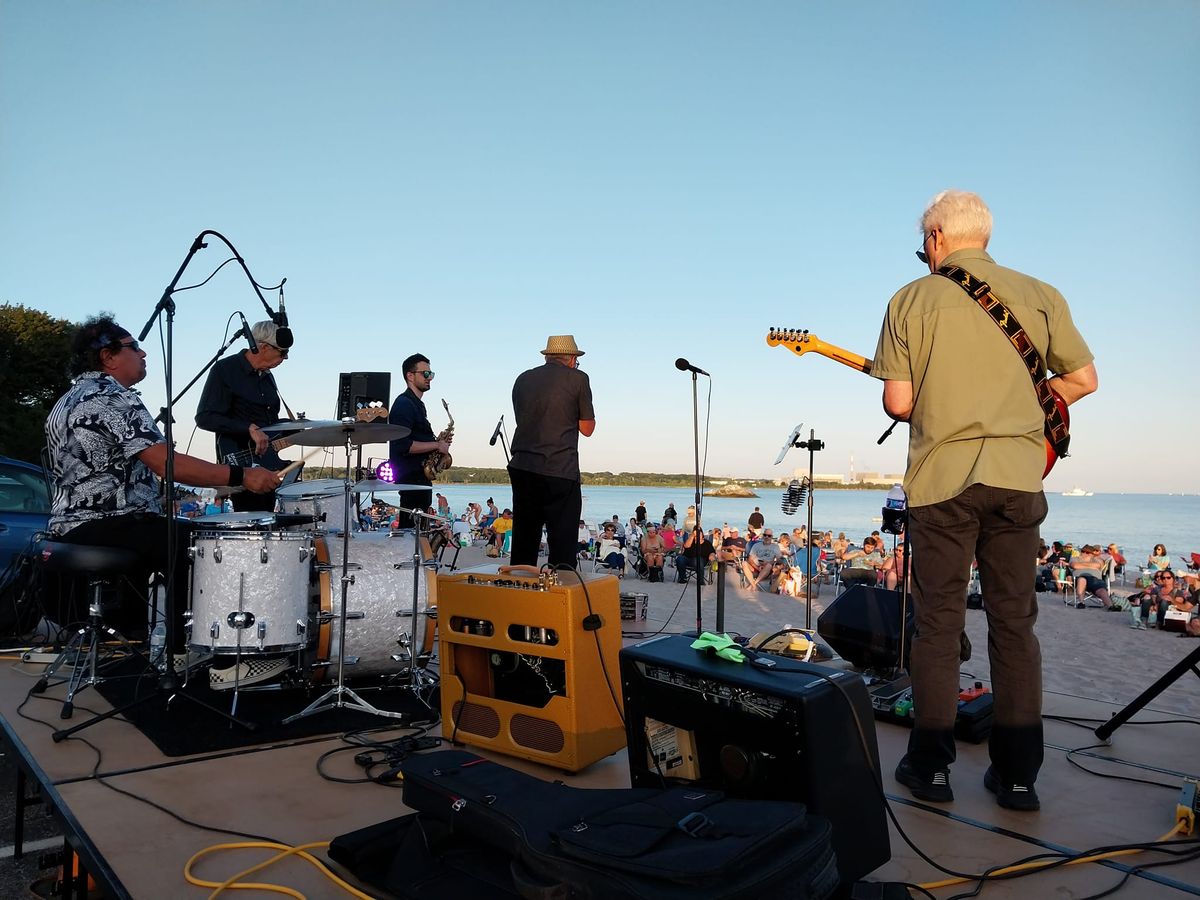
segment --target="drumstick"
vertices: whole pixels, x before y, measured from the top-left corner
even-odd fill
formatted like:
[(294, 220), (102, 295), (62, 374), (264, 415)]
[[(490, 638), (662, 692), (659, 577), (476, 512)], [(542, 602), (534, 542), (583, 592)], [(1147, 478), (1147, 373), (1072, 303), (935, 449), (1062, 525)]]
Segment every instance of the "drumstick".
[[(324, 448), (317, 447), (305, 454), (299, 459), (287, 465), (276, 473), (281, 477), (297, 468), (318, 452), (322, 452)], [(216, 497), (223, 498), (242, 491), (246, 490), (243, 486), (234, 487), (216, 488)]]

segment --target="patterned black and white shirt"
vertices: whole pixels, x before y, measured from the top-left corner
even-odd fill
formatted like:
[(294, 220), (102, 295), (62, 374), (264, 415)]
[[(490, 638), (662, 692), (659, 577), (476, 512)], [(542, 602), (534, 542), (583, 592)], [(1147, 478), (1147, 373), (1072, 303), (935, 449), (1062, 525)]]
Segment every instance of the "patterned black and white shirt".
[(136, 392), (103, 373), (89, 372), (78, 375), (72, 388), (60, 398), (48, 416), (45, 428), (54, 488), (49, 530), (59, 536), (84, 523), (106, 517), (142, 512), (162, 514), (157, 477), (136, 455), (165, 439)]

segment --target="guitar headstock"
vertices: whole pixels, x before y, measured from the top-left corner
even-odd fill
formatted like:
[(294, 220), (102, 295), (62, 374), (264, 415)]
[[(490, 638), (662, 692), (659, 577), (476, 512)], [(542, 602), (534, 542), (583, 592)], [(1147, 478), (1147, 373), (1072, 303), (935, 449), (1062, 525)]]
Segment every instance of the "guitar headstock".
[(355, 417), (356, 421), (361, 422), (371, 422), (381, 420), (386, 420), (389, 414), (388, 408), (384, 406), (367, 406), (357, 410)]
[(772, 326), (767, 335), (766, 341), (769, 346), (785, 346), (790, 350), (798, 355), (816, 349), (816, 345), (820, 343), (816, 336), (812, 334), (806, 329), (802, 330), (796, 329), (782, 329)]

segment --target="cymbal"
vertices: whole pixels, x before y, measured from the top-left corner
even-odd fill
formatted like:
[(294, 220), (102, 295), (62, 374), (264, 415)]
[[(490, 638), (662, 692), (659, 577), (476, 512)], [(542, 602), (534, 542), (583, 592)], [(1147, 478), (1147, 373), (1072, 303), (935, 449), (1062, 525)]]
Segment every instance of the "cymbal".
[(412, 431), (407, 427), (383, 423), (342, 422), (311, 428), (298, 432), (289, 441), (296, 446), (320, 447), (341, 445), (348, 441), (355, 445), (382, 443), (407, 437)]
[(285, 420), (260, 427), (267, 434), (288, 434), (318, 427), (336, 426), (342, 424), (337, 420), (321, 420), (300, 419), (296, 420)]
[(368, 478), (354, 484), (350, 490), (354, 493), (390, 492), (402, 492), (422, 490), (432, 490), (432, 486), (428, 485), (390, 483), (377, 478)]

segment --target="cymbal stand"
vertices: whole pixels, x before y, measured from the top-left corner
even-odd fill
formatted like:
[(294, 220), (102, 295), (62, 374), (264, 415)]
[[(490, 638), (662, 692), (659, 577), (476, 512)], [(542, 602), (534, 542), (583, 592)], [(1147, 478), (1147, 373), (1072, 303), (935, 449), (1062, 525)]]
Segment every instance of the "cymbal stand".
[[(430, 520), (445, 521), (442, 517), (429, 514), (423, 510), (412, 509), (406, 510), (416, 523), (414, 552), (410, 564), (400, 563), (394, 565), (399, 569), (411, 564), (413, 571), (411, 634), (400, 638), (401, 651), (407, 653), (410, 680), (407, 686), (426, 707), (429, 706), (421, 692), (437, 683), (435, 678), (429, 674), (427, 669), (432, 649), (426, 648), (418, 655), (415, 651), (418, 639), (420, 578), (424, 577), (426, 568), (438, 569), (437, 559), (425, 559), (422, 539), (427, 532)], [(397, 656), (397, 661), (403, 661), (403, 656)]]
[[(284, 719), (282, 725), (331, 709), (349, 708), (373, 715), (401, 719), (408, 718), (404, 713), (380, 709), (368, 703), (344, 684), (344, 671), (347, 652), (346, 639), (346, 626), (349, 616), (349, 587), (355, 583), (351, 571), (362, 567), (351, 563), (349, 553), (351, 524), (352, 492), (351, 462), (354, 445), (353, 429), (355, 423), (348, 421), (345, 425), (346, 437), (346, 471), (344, 485), (344, 498), (345, 526), (342, 533), (343, 555), (341, 582), (340, 644), (336, 679), (333, 687), (299, 712)], [(362, 618), (364, 613), (355, 613), (355, 618)]]

